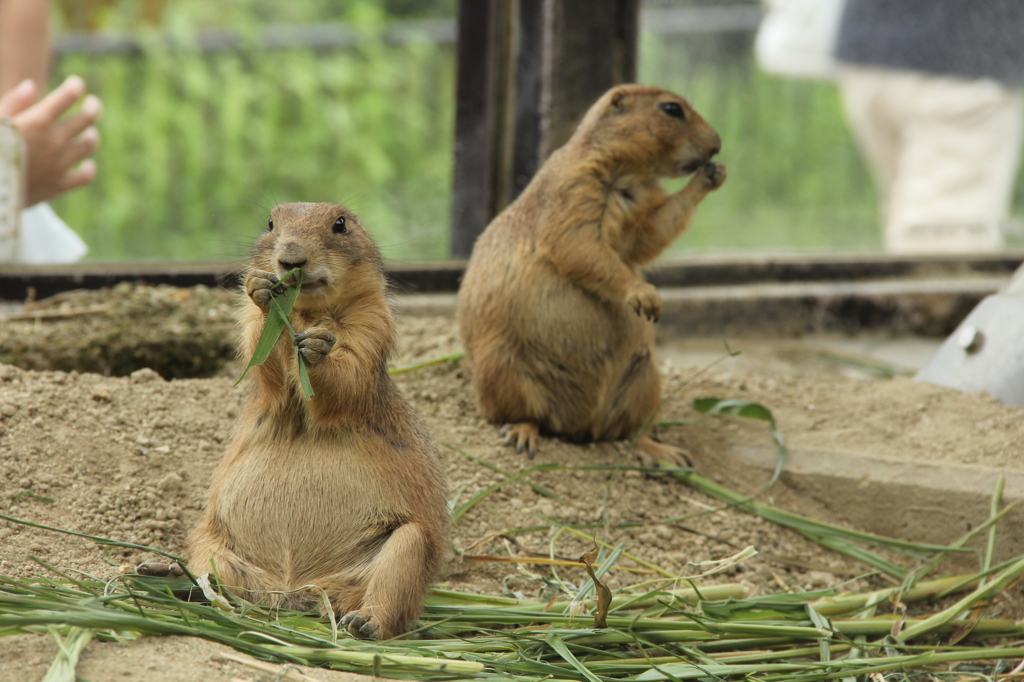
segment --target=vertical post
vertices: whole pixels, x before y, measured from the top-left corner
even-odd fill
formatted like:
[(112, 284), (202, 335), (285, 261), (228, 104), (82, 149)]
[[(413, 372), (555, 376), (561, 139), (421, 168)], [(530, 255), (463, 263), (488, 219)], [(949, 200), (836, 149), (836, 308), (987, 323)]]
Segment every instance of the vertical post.
[(452, 231), (450, 253), (455, 258), (467, 258), (478, 235), (501, 209), (522, 191), (546, 157), (565, 142), (590, 105), (610, 86), (635, 80), (639, 0), (460, 0), (458, 26), (458, 73)]
[(546, 0), (547, 43), (545, 51), (542, 138), (541, 155), (544, 159), (567, 140), (586, 111), (606, 90), (617, 84), (635, 81), (639, 12), (639, 0)]
[(498, 20), (501, 0), (460, 0), (457, 35), (457, 70), (455, 160), (452, 224), (450, 254), (457, 258), (468, 257), (476, 238), (494, 214), (495, 157), (499, 142), (497, 122), (498, 56)]
[(519, 0), (518, 23), (516, 37), (514, 123), (510, 199), (515, 199), (527, 185), (541, 163), (542, 121), (542, 103), (544, 67), (546, 11), (550, 0)]
[(458, 70), (452, 227), (450, 254), (458, 259), (468, 257), (477, 237), (491, 219), (509, 200), (508, 194), (511, 150), (512, 44), (515, 25), (515, 0), (460, 0), (458, 24), (457, 49)]

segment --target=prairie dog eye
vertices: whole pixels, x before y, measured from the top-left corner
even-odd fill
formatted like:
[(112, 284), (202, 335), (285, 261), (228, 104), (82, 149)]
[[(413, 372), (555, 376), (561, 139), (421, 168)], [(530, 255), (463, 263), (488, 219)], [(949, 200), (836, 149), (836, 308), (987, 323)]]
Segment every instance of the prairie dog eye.
[(268, 231), (272, 231), (274, 227), (273, 219), (269, 219), (271, 220), (268, 220), (268, 225), (267, 229)]
[(343, 234), (347, 232), (346, 221), (344, 217), (339, 217), (334, 224), (332, 229), (334, 233), (339, 234)]
[(683, 108), (677, 102), (666, 102), (659, 105), (662, 110), (663, 111), (670, 116), (683, 120), (685, 116)]

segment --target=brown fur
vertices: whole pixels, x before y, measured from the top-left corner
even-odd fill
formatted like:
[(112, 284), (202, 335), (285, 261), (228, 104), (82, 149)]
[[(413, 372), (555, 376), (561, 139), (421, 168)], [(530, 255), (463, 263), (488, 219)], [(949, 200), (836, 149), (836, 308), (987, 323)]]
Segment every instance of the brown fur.
[[(701, 199), (725, 181), (725, 167), (709, 161), (721, 146), (717, 133), (680, 97), (656, 88), (628, 84), (611, 89), (592, 106), (569, 141), (545, 162), (521, 196), (493, 220), (475, 244), (458, 297), (458, 316), (480, 410), (489, 420), (508, 423), (509, 440), (533, 450), (539, 430), (580, 441), (621, 439), (634, 436), (657, 410), (662, 391), (654, 357), (654, 322), (661, 310), (657, 290), (643, 279), (638, 268), (656, 257), (685, 229)], [(677, 453), (644, 437), (639, 445), (651, 459), (680, 459)], [(658, 179), (697, 171), (683, 190), (667, 195)], [(682, 119), (668, 115), (660, 106), (675, 102), (685, 115)]]
[[(241, 317), (241, 357), (249, 358), (261, 333), (270, 299), (267, 288), (295, 264), (302, 264), (304, 283), (290, 318), (309, 364), (309, 376), (316, 395), (308, 402), (301, 394), (292, 344), (286, 331), (265, 364), (250, 369), (249, 391), (231, 443), (213, 478), (204, 517), (189, 541), (189, 564), (194, 572), (209, 572), (212, 560), (222, 583), (263, 602), (293, 608), (316, 608), (320, 599), (320, 587), (351, 630), (368, 636), (390, 637), (407, 630), (419, 613), (423, 595), (437, 571), (446, 542), (448, 520), (445, 485), (439, 455), (415, 412), (402, 398), (387, 372), (387, 362), (395, 344), (395, 331), (379, 254), (355, 216), (341, 206), (330, 204), (286, 204), (272, 210), (273, 228), (259, 237), (251, 259)], [(332, 228), (339, 216), (345, 218), (347, 233), (337, 235)]]

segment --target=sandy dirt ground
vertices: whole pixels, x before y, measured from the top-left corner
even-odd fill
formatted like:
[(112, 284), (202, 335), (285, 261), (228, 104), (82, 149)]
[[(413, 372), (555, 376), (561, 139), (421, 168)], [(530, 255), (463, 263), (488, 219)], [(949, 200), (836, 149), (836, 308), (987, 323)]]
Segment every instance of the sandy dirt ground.
[[(206, 484), (229, 436), (245, 391), (232, 385), (238, 366), (228, 363), (209, 378), (168, 380), (149, 368), (121, 377), (0, 365), (0, 499), (9, 516), (179, 553), (203, 506)], [(558, 529), (560, 524), (598, 524), (595, 535), (669, 571), (681, 573), (699, 562), (727, 557), (753, 545), (760, 555), (710, 581), (745, 582), (754, 593), (826, 587), (867, 572), (866, 567), (816, 545), (795, 533), (733, 509), (713, 511), (720, 505), (669, 476), (563, 468), (532, 473), (527, 479), (553, 496), (541, 496), (524, 483), (511, 483), (485, 497), (453, 526), (453, 558), (438, 584), (449, 589), (537, 598), (550, 595), (552, 577), (578, 582), (584, 577), (580, 570), (462, 560), (462, 554), (549, 555), (574, 559), (592, 546)], [(696, 413), (691, 406), (696, 396), (757, 400), (772, 410), (791, 447), (869, 450), (882, 457), (986, 463), (994, 467), (1018, 467), (1024, 436), (1023, 412), (983, 395), (969, 396), (907, 379), (875, 380), (829, 371), (794, 378), (750, 369), (730, 371), (727, 360), (713, 368), (665, 366), (665, 401), (658, 438), (688, 450), (698, 471), (736, 490), (752, 494), (767, 481), (762, 472), (729, 471), (719, 455), (736, 442), (773, 446), (765, 423)], [(424, 418), (443, 455), (455, 506), (506, 477), (480, 464), (481, 460), (512, 474), (547, 461), (572, 466), (634, 464), (626, 443), (572, 444), (545, 437), (533, 462), (502, 445), (498, 429), (476, 415), (467, 374), (457, 363), (445, 363), (396, 376), (400, 388)], [(79, 671), (83, 679), (261, 679), (262, 672), (219, 658), (219, 647), (198, 640), (168, 639), (121, 644), (90, 643)], [(0, 521), (0, 574), (28, 576), (46, 572), (39, 562), (108, 579), (119, 565), (148, 558), (135, 550), (104, 550), (87, 540)], [(459, 348), (452, 320), (410, 317), (402, 322), (397, 366), (437, 357)], [(40, 680), (56, 648), (51, 639), (34, 636), (7, 638), (0, 650), (0, 679)], [(13, 321), (24, 333), (36, 333), (42, 358), (47, 342), (71, 333), (72, 318)], [(827, 521), (841, 522), (779, 483), (763, 497), (765, 501)], [(608, 578), (613, 590), (649, 577), (613, 569)], [(198, 667), (176, 673), (169, 660)], [(883, 584), (875, 577), (860, 584)]]
[[(259, 661), (223, 645), (196, 638), (176, 636), (149, 637), (129, 642), (115, 642), (91, 641), (83, 652), (76, 668), (77, 679), (89, 682), (128, 682), (139, 680), (151, 682), (370, 682), (379, 678), (296, 665), (277, 665)], [(4, 638), (4, 647), (0, 657), (0, 678), (7, 682), (35, 682), (42, 679), (58, 650), (55, 640), (48, 635), (18, 635)]]

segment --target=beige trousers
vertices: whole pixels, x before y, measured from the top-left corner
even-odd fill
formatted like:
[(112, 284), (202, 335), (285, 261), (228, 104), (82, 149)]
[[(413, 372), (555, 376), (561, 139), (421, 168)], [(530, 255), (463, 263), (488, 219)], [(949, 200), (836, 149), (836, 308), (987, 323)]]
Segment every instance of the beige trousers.
[(1021, 93), (992, 80), (965, 80), (916, 72), (847, 67), (840, 73), (840, 85), (849, 122), (878, 184), (881, 203), (884, 248), (888, 251), (906, 253), (945, 253), (995, 251), (1004, 246), (1000, 227), (1008, 218), (1015, 176), (1020, 156), (1024, 111)]

